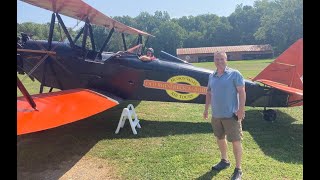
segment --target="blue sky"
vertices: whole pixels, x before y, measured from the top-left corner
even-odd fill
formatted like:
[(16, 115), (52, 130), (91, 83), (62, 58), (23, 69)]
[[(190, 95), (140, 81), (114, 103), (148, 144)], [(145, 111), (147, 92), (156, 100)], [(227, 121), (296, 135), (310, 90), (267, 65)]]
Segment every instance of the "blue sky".
[[(110, 17), (117, 16), (122, 16), (127, 15), (131, 17), (136, 17), (141, 12), (147, 12), (153, 15), (155, 11), (167, 11), (171, 18), (179, 18), (179, 17), (192, 15), (195, 16), (201, 14), (215, 14), (219, 16), (228, 16), (234, 11), (237, 4), (250, 5), (252, 6), (255, 0), (182, 0), (137, 0), (112, 0), (108, 1), (104, 0), (83, 0), (88, 4)], [(28, 4), (19, 0), (17, 2), (17, 23), (28, 22), (45, 23), (50, 21), (51, 16), (51, 12)], [(63, 19), (67, 27), (73, 27), (77, 24), (77, 20), (71, 19), (73, 18), (63, 17)]]

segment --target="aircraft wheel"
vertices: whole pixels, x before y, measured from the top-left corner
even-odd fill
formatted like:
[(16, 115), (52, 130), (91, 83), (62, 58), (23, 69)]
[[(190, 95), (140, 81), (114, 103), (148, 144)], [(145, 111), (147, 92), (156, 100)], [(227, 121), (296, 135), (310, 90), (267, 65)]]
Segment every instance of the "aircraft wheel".
[(267, 109), (269, 110), (264, 110), (263, 112), (263, 116), (264, 120), (272, 122), (275, 121), (276, 117), (276, 111), (272, 109)]

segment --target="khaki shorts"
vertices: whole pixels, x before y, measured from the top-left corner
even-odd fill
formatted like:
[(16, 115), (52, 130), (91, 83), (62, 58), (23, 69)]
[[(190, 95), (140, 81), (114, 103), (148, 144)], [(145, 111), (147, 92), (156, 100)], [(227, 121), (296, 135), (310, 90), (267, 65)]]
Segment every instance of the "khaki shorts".
[(227, 139), (230, 143), (231, 142), (242, 140), (242, 135), (243, 137), (242, 131), (242, 127), (241, 122), (232, 117), (230, 118), (213, 118), (212, 116), (211, 123), (214, 134), (218, 139), (224, 139), (227, 134)]

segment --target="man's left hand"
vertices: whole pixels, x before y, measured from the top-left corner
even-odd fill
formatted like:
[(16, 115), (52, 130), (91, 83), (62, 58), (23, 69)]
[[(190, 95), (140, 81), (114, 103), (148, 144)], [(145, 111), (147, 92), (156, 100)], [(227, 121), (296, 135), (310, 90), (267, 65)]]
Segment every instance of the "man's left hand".
[(245, 117), (245, 112), (246, 111), (242, 110), (239, 109), (236, 113), (237, 116), (239, 121), (242, 121)]

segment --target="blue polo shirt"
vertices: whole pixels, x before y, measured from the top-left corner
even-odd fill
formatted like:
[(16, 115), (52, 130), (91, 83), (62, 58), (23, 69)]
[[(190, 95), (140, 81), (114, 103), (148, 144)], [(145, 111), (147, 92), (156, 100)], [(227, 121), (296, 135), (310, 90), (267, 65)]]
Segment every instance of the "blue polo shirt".
[(211, 100), (212, 116), (216, 118), (229, 118), (233, 116), (233, 113), (237, 111), (239, 102), (238, 97), (238, 93), (236, 87), (239, 86), (244, 86), (245, 84), (244, 79), (240, 72), (237, 70), (227, 67), (226, 66), (224, 73), (224, 74), (219, 77), (218, 76), (217, 71), (216, 71), (209, 75), (208, 85), (207, 87), (209, 88), (207, 89), (211, 91)]

